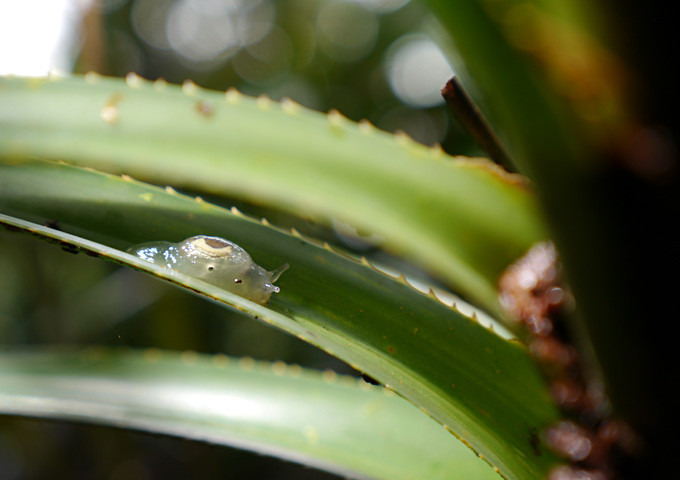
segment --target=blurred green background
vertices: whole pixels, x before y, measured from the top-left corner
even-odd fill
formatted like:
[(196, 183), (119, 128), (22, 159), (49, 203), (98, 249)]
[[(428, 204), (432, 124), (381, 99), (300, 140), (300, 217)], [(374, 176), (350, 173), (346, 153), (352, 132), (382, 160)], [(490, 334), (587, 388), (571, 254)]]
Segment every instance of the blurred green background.
[[(324, 112), (334, 108), (353, 120), (367, 119), (385, 131), (403, 131), (426, 145), (441, 143), (450, 153), (476, 155), (482, 153), (448, 114), (438, 91), (452, 74), (452, 67), (432, 39), (443, 34), (421, 3), (396, 0), (101, 0), (87, 4), (66, 1), (75, 17), (65, 28), (61, 51), (74, 72), (122, 76), (132, 71), (148, 79), (165, 78), (171, 84), (190, 79), (202, 87), (223, 90), (232, 86), (249, 95), (265, 94), (273, 99), (290, 98), (310, 108)], [(357, 375), (347, 366), (304, 342), (138, 273), (80, 255), (76, 255), (2, 231), (0, 237), (0, 340), (1, 346), (58, 344), (81, 345), (97, 344), (133, 348), (153, 347), (277, 360)], [(222, 478), (324, 479), (338, 477), (289, 463), (223, 447), (106, 428), (2, 416), (0, 422), (0, 479), (63, 478)], [(422, 279), (423, 274), (407, 264), (398, 264), (339, 223), (334, 230), (225, 198), (209, 199), (228, 207), (235, 205), (250, 216), (265, 216), (277, 226), (291, 227), (391, 265)], [(32, 13), (20, 15), (6, 4), (0, 13), (9, 19), (16, 13), (17, 22), (59, 22), (58, 17), (44, 19), (48, 11), (37, 6)]]

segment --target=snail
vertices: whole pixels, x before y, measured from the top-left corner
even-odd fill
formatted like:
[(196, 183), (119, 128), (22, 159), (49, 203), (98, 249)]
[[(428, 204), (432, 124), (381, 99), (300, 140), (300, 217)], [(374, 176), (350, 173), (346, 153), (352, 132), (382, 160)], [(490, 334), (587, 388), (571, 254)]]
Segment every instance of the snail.
[(127, 252), (146, 261), (171, 269), (188, 276), (194, 277), (262, 305), (268, 302), (272, 293), (278, 293), (281, 289), (273, 284), (290, 265), (286, 264), (271, 272), (256, 264), (245, 250), (234, 243), (219, 237), (198, 235), (177, 243), (162, 241), (145, 243), (131, 247)]

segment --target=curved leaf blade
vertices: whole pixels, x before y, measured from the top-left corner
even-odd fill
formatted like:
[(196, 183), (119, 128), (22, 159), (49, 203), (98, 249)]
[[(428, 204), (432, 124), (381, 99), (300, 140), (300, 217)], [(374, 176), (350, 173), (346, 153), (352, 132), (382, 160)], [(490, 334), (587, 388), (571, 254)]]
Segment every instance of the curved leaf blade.
[(81, 352), (65, 350), (42, 352), (20, 350), (0, 353), (0, 412), (94, 423), (166, 434), (242, 448), (299, 462), (346, 476), (392, 480), (420, 478), (445, 480), (453, 474), (465, 478), (494, 479), (498, 476), (471, 451), (402, 399), (381, 388), (373, 387), (350, 377), (336, 377), (294, 366), (218, 356), (197, 355), (192, 352), (177, 353), (151, 349), (144, 352), (121, 352), (100, 348), (91, 348)]
[(540, 478), (557, 459), (536, 445), (535, 434), (559, 416), (526, 350), (516, 342), (509, 342), (433, 298), (413, 289), (408, 284), (328, 249), (206, 203), (143, 184), (66, 165), (32, 161), (22, 165), (0, 167), (0, 209), (38, 222), (56, 218), (62, 228), (124, 249), (132, 243), (156, 239), (178, 240), (201, 232), (229, 238), (245, 248), (258, 263), (269, 269), (287, 261), (292, 267), (277, 283), (283, 291), (273, 297), (268, 307), (259, 306), (197, 280), (179, 275), (108, 247), (52, 229), (0, 216), (3, 222), (42, 237), (48, 237), (149, 272), (255, 316), (322, 348), (375, 378), (420, 407), (479, 452), (507, 478)]
[(188, 187), (199, 191), (236, 196), (254, 202), (327, 221), (331, 216), (385, 237), (385, 247), (420, 263), (492, 312), (498, 312), (495, 289), (496, 279), (503, 269), (546, 235), (531, 192), (479, 161), (456, 159), (416, 143), (403, 136), (392, 136), (369, 126), (354, 124), (336, 113), (326, 116), (295, 106), (202, 90), (134, 80), (128, 86), (121, 80), (89, 76), (90, 82), (82, 78), (46, 79), (0, 79), (0, 155), (8, 158), (35, 155), (134, 176), (154, 183)]

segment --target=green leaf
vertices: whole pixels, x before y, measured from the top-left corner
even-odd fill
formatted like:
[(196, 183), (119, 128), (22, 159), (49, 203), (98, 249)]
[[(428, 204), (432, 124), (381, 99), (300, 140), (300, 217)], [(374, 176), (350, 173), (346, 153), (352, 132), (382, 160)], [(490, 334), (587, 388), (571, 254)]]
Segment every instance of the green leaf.
[[(455, 46), (476, 87), (482, 92), (485, 104), (506, 140), (516, 163), (535, 182), (536, 168), (530, 163), (541, 162), (540, 170), (548, 171), (564, 186), (559, 189), (563, 196), (573, 197), (563, 165), (577, 159), (586, 161), (584, 149), (566, 101), (569, 96), (568, 85), (561, 85), (564, 94), (560, 97), (548, 80), (560, 79), (562, 72), (549, 69), (558, 65), (568, 67), (559, 47), (577, 49), (580, 45), (558, 43), (581, 33), (567, 28), (563, 18), (552, 15), (546, 5), (559, 2), (526, 1), (486, 2), (478, 0), (424, 0), (437, 15), (437, 19), (455, 42)], [(552, 27), (557, 33), (547, 41), (537, 33), (540, 28)], [(526, 49), (517, 48), (523, 41)], [(541, 19), (554, 23), (541, 24)], [(570, 8), (566, 3), (562, 10), (566, 11)]]
[(0, 412), (95, 423), (165, 434), (243, 448), (299, 462), (343, 475), (387, 479), (447, 479), (454, 475), (460, 478), (493, 479), (499, 477), (471, 451), (407, 402), (386, 390), (369, 386), (360, 380), (307, 370), (279, 362), (273, 364), (229, 357), (200, 355), (190, 352), (180, 354), (153, 349), (140, 353), (91, 348), (84, 351), (13, 351), (0, 353)]
[[(0, 164), (0, 210), (39, 222), (53, 219), (64, 232), (2, 216), (1, 223), (141, 269), (242, 310), (324, 349), (393, 389), (451, 430), (509, 478), (540, 479), (557, 460), (537, 444), (536, 434), (559, 416), (526, 349), (517, 342), (505, 340), (434, 298), (415, 290), (402, 279), (389, 277), (371, 267), (295, 236), (212, 205), (136, 182), (61, 164), (34, 161), (10, 166)], [(68, 231), (121, 248), (146, 240), (178, 240), (199, 233), (223, 236), (244, 247), (260, 265), (271, 269), (287, 261), (292, 267), (277, 281), (282, 293), (274, 295), (268, 307), (260, 306), (200, 281), (171, 272), (111, 248), (64, 233)]]
[[(514, 151), (517, 162), (534, 183), (571, 286), (578, 314), (573, 316), (574, 331), (584, 337), (575, 344), (591, 345), (614, 412), (645, 437), (652, 452), (668, 441), (665, 413), (671, 408), (672, 393), (665, 377), (649, 375), (661, 365), (672, 372), (676, 362), (673, 345), (661, 346), (658, 333), (639, 319), (665, 317), (675, 309), (672, 274), (679, 268), (672, 262), (676, 245), (674, 224), (679, 216), (677, 194), (677, 149), (671, 146), (676, 136), (672, 97), (676, 87), (643, 93), (644, 85), (656, 85), (661, 76), (639, 69), (639, 59), (651, 59), (666, 46), (662, 38), (647, 35), (642, 44), (653, 48), (644, 52), (639, 41), (632, 50), (619, 34), (636, 35), (619, 22), (632, 12), (619, 17), (612, 4), (600, 2), (521, 1), (493, 2), (474, 0), (426, 0), (454, 40), (468, 69)], [(629, 18), (640, 30), (663, 31), (658, 26)], [(655, 96), (659, 101), (655, 121), (648, 115)], [(615, 18), (616, 28), (608, 28), (602, 23)], [(645, 142), (637, 139), (654, 137), (654, 141), (642, 148)], [(618, 47), (621, 57), (610, 49)]]
[(417, 262), (493, 312), (499, 313), (495, 288), (498, 275), (535, 242), (546, 238), (533, 196), (521, 180), (500, 174), (485, 162), (449, 157), (438, 150), (425, 147), (403, 136), (392, 136), (365, 124), (354, 124), (335, 112), (326, 116), (289, 103), (279, 104), (271, 101), (201, 90), (193, 86), (179, 87), (133, 79), (126, 84), (121, 80), (90, 76), (88, 81), (82, 78), (51, 79), (0, 79), (0, 156), (22, 158), (32, 155), (89, 166), (116, 173), (124, 173), (159, 184), (169, 184), (234, 197), (326, 221), (333, 217), (384, 237), (384, 247)]

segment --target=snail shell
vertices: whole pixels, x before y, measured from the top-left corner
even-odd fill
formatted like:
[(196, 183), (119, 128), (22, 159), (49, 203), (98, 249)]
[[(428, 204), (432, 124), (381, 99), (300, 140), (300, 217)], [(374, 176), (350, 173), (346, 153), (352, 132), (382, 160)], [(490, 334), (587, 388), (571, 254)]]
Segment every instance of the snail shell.
[(189, 276), (194, 277), (262, 305), (268, 302), (272, 293), (278, 293), (281, 289), (273, 284), (288, 267), (287, 263), (276, 270), (270, 272), (256, 264), (245, 250), (234, 243), (219, 237), (201, 235), (192, 237), (178, 243), (174, 243), (162, 241), (146, 243), (131, 247), (127, 252), (142, 259)]

